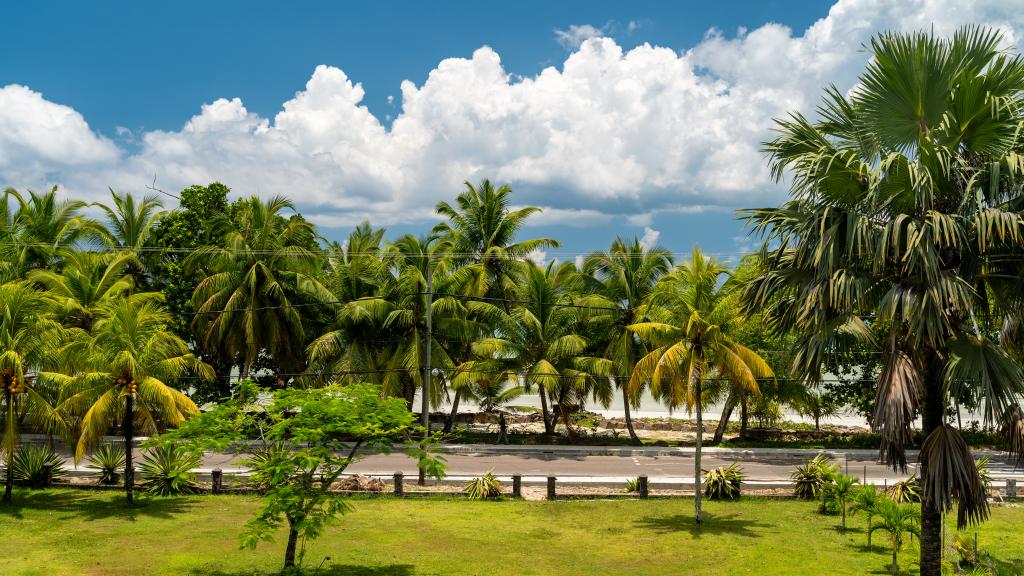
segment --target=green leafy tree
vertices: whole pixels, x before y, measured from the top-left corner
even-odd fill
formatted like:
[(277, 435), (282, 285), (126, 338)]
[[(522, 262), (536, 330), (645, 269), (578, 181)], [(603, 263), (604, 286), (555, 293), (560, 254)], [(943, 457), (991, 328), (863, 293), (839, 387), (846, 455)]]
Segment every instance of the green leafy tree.
[(187, 257), (185, 268), (205, 275), (197, 286), (192, 300), (196, 313), (192, 325), (206, 346), (223, 350), (232, 358), (239, 358), (241, 363), (240, 379), (247, 378), (261, 353), (266, 354), (276, 372), (297, 372), (304, 366), (307, 341), (301, 314), (295, 304), (333, 301), (333, 295), (316, 279), (322, 262), (319, 252), (309, 249), (315, 242), (315, 230), (311, 224), (297, 215), (285, 218), (281, 212), (293, 208), (292, 203), (282, 196), (263, 201), (253, 197), (242, 201), (234, 208), (232, 216), (223, 215), (215, 220), (220, 239), (217, 245), (202, 247)]
[[(911, 426), (919, 410), (925, 437), (919, 458), (922, 490), (920, 567), (924, 576), (941, 574), (941, 514), (957, 503), (959, 528), (988, 517), (987, 499), (969, 451), (958, 431), (943, 422), (949, 404), (967, 388), (978, 394), (987, 423), (996, 424), (1009, 414), (1018, 416), (1024, 378), (1020, 366), (992, 334), (1023, 311), (1020, 287), (1024, 265), (1024, 199), (1019, 182), (1024, 171), (1019, 127), (1024, 119), (1024, 59), (1000, 50), (1003, 40), (998, 31), (970, 26), (947, 39), (928, 34), (885, 33), (871, 39), (871, 60), (852, 94), (827, 89), (817, 122), (796, 114), (778, 122), (778, 136), (767, 144), (773, 175), (792, 181), (791, 200), (781, 207), (746, 211), (744, 215), (764, 238), (761, 258), (767, 271), (751, 284), (751, 306), (765, 309), (775, 323), (798, 334), (793, 371), (808, 381), (818, 381), (830, 358), (872, 338), (872, 326), (882, 326), (887, 337), (873, 344), (881, 356), (873, 427), (881, 434), (882, 456), (895, 469), (905, 469)], [(1024, 430), (1012, 422), (1010, 430)]]
[(701, 498), (701, 453), (703, 429), (704, 382), (710, 379), (724, 379), (756, 395), (759, 391), (758, 379), (772, 378), (774, 373), (763, 358), (731, 337), (731, 333), (742, 318), (737, 312), (737, 289), (727, 280), (729, 273), (712, 258), (705, 257), (695, 246), (691, 260), (664, 277), (648, 301), (648, 316), (653, 319), (631, 324), (628, 328), (654, 348), (638, 362), (631, 378), (631, 388), (647, 384), (654, 396), (672, 409), (683, 406), (696, 413), (696, 446), (694, 470), (696, 523), (702, 523)]
[[(198, 449), (222, 448), (257, 435), (262, 447), (248, 463), (254, 470), (254, 481), (268, 488), (262, 497), (263, 505), (246, 525), (242, 540), (243, 546), (254, 547), (259, 541), (269, 541), (283, 525), (288, 531), (284, 562), (285, 571), (301, 566), (305, 543), (320, 536), (329, 524), (353, 509), (346, 501), (330, 492), (330, 487), (358, 457), (360, 449), (389, 450), (391, 443), (413, 432), (414, 417), (401, 399), (382, 397), (379, 387), (369, 384), (330, 385), (322, 388), (277, 390), (271, 403), (263, 411), (255, 402), (258, 390), (249, 382), (241, 384), (235, 397), (188, 421), (180, 428), (163, 436), (161, 442), (185, 442)], [(443, 477), (443, 460), (436, 458), (426, 449), (418, 448), (409, 451), (432, 476)]]
[(0, 380), (3, 427), (1, 445), (5, 460), (6, 475), (3, 502), (10, 502), (12, 492), (15, 454), (18, 449), (20, 426), (26, 419), (48, 433), (66, 434), (66, 423), (52, 404), (52, 397), (39, 387), (39, 379), (32, 375), (42, 365), (59, 339), (60, 326), (51, 319), (53, 303), (45, 294), (35, 290), (26, 282), (0, 283)]
[(80, 461), (87, 451), (99, 444), (107, 430), (116, 422), (120, 422), (126, 458), (124, 481), (127, 500), (133, 502), (132, 444), (136, 431), (152, 436), (168, 426), (177, 426), (188, 417), (198, 413), (198, 408), (186, 395), (166, 383), (190, 374), (207, 379), (213, 378), (213, 368), (195, 358), (183, 341), (166, 328), (172, 317), (151, 298), (138, 295), (104, 304), (90, 334), (83, 332), (61, 350), (63, 372), (74, 376), (49, 373), (45, 376), (63, 381), (63, 397), (58, 407), (61, 412), (77, 418), (79, 437), (75, 450), (75, 461)]
[(611, 370), (622, 393), (626, 427), (633, 444), (641, 443), (633, 427), (630, 408), (639, 406), (642, 389), (629, 389), (629, 379), (637, 362), (647, 351), (644, 345), (628, 327), (644, 320), (644, 305), (649, 299), (658, 282), (672, 267), (672, 254), (661, 247), (645, 247), (635, 238), (630, 242), (617, 237), (607, 252), (599, 252), (589, 255), (584, 263), (583, 272), (597, 280), (596, 295), (582, 299), (581, 304), (607, 309), (594, 314), (596, 321), (593, 330), (600, 335), (601, 356), (611, 361)]

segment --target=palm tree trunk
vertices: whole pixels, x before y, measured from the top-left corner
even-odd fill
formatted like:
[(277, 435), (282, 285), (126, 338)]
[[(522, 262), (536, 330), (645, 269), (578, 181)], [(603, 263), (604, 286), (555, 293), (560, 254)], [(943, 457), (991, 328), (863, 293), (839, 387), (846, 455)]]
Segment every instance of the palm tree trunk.
[(731, 415), (736, 403), (735, 390), (731, 390), (726, 400), (725, 405), (713, 438), (713, 442), (716, 444), (720, 444), (724, 437)]
[(14, 438), (13, 431), (15, 420), (15, 412), (13, 406), (13, 395), (8, 387), (4, 389), (7, 413), (6, 418), (6, 435), (9, 442), (5, 450), (6, 462), (4, 495), (2, 501), (6, 503), (11, 501), (12, 497), (13, 481), (13, 455), (15, 447), (13, 440)]
[(543, 385), (539, 384), (538, 386), (542, 407), (542, 417), (544, 422), (545, 434), (550, 435), (554, 434), (554, 417), (549, 419), (549, 410), (546, 391)]
[(559, 412), (561, 413), (563, 420), (570, 442), (574, 444), (578, 443), (579, 439), (578, 435), (571, 424), (568, 407), (565, 406), (564, 402), (560, 402), (559, 407)]
[(129, 393), (126, 398), (124, 419), (122, 423), (125, 455), (125, 467), (124, 482), (127, 504), (133, 504), (133, 491), (134, 473), (132, 457), (133, 453), (132, 441), (133, 439), (133, 425), (134, 393)]
[(748, 400), (747, 396), (744, 392), (741, 397), (741, 424), (739, 437), (742, 439), (746, 439), (747, 435), (749, 416), (748, 418)]
[(284, 566), (285, 571), (295, 566), (295, 561), (298, 533), (293, 522), (289, 518), (289, 531), (285, 555)]
[(457, 415), (461, 396), (461, 390), (456, 389), (454, 398), (450, 412), (443, 428), (443, 433), (447, 434), (450, 433), (454, 425), (454, 419)]
[(873, 518), (873, 515), (869, 514), (867, 516), (867, 545), (870, 551), (872, 545), (872, 539), (871, 522)]
[[(939, 499), (923, 492), (921, 500), (920, 567), (920, 576), (940, 576), (942, 559), (941, 533), (942, 523), (942, 514), (932, 501)], [(922, 425), (925, 439), (943, 423), (945, 405), (937, 370), (926, 370), (925, 379), (926, 386), (922, 419)], [(919, 461), (920, 478), (927, 478), (928, 461)], [(922, 480), (922, 488), (927, 489), (928, 483)]]
[(893, 574), (898, 574), (899, 570), (898, 560), (897, 553), (895, 547), (892, 552), (892, 563), (891, 570)]
[(701, 477), (701, 456), (703, 429), (702, 406), (702, 383), (699, 375), (695, 378), (696, 418), (695, 457), (695, 468), (694, 472), (695, 476), (694, 484), (695, 490), (695, 521), (698, 525), (702, 523), (702, 500)]
[(641, 442), (636, 433), (634, 428), (630, 411), (630, 401), (626, 387), (622, 386), (623, 401), (625, 420), (626, 425), (631, 442), (635, 445), (640, 445)]
[(508, 444), (507, 432), (507, 428), (506, 417), (504, 412), (499, 412), (499, 431), (498, 444)]
[(247, 358), (243, 363), (240, 369), (239, 380), (242, 381), (246, 380), (249, 376), (251, 369), (252, 364)]

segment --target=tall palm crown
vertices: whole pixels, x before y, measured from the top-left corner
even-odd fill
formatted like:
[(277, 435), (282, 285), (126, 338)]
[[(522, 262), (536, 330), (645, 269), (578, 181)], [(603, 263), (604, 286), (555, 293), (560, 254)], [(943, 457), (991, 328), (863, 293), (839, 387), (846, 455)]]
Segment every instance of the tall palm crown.
[(191, 374), (210, 379), (214, 376), (211, 366), (197, 360), (183, 340), (166, 329), (171, 316), (152, 299), (137, 295), (104, 305), (90, 335), (82, 332), (81, 337), (67, 345), (62, 353), (68, 368), (77, 368), (75, 376), (64, 376), (65, 392), (59, 407), (63, 412), (77, 417), (80, 434), (75, 451), (76, 460), (81, 459), (87, 450), (97, 445), (109, 428), (125, 414), (128, 397), (135, 400), (129, 414), (137, 430), (145, 434), (154, 434), (167, 425), (175, 426), (188, 416), (198, 413), (196, 405), (183, 393), (169, 385), (173, 380)]
[(265, 201), (253, 196), (238, 203), (232, 216), (221, 216), (216, 224), (221, 232), (220, 245), (201, 248), (186, 259), (186, 268), (206, 273), (194, 292), (193, 303), (196, 313), (193, 326), (207, 344), (221, 347), (232, 357), (241, 359), (243, 377), (247, 377), (260, 352), (269, 354), (278, 371), (297, 369), (303, 364), (306, 338), (300, 313), (295, 304), (303, 302), (331, 302), (334, 296), (317, 279), (321, 263), (321, 255), (312, 249), (316, 240), (314, 228), (308, 221), (297, 216), (286, 218), (280, 213), (294, 207), (284, 197), (274, 197)]
[(50, 269), (33, 270), (28, 275), (29, 279), (44, 287), (54, 300), (58, 317), (66, 326), (89, 329), (100, 305), (122, 297), (131, 292), (133, 285), (131, 278), (126, 275), (126, 270), (135, 258), (129, 253), (109, 254), (78, 250), (62, 250), (59, 255), (63, 263), (60, 273)]
[(557, 240), (542, 238), (516, 241), (516, 235), (528, 217), (541, 211), (538, 207), (525, 207), (514, 211), (509, 208), (511, 189), (508, 185), (495, 186), (485, 178), (478, 188), (466, 181), (466, 190), (458, 196), (454, 207), (447, 202), (438, 203), (435, 210), (449, 221), (437, 225), (434, 230), (446, 243), (454, 264), (461, 269), (461, 282), (464, 293), (505, 299), (513, 292), (515, 261), (538, 249), (558, 246)]
[(0, 405), (3, 409), (0, 414), (3, 424), (0, 446), (6, 458), (5, 467), (6, 471), (4, 501), (10, 501), (14, 454), (19, 444), (20, 423), (27, 421), (50, 433), (63, 433), (66, 427), (63, 419), (53, 407), (51, 395), (36, 386), (42, 384), (34, 373), (40, 369), (48, 355), (59, 340), (60, 327), (51, 319), (52, 303), (45, 294), (35, 290), (26, 282), (0, 283), (0, 388)]
[(640, 388), (629, 389), (628, 382), (637, 362), (647, 351), (643, 343), (628, 327), (644, 319), (645, 304), (649, 299), (658, 282), (672, 267), (672, 254), (661, 247), (645, 248), (636, 237), (631, 242), (617, 237), (607, 252), (597, 252), (588, 256), (584, 263), (583, 272), (597, 281), (596, 296), (584, 298), (580, 303), (606, 309), (595, 315), (597, 320), (594, 330), (602, 335), (598, 344), (602, 347), (602, 357), (611, 361), (611, 373), (619, 377), (617, 383), (622, 390), (628, 430), (633, 440), (638, 440), (633, 429), (629, 411), (630, 406), (639, 407)]
[(664, 277), (649, 298), (647, 315), (652, 319), (629, 325), (630, 330), (652, 345), (653, 349), (637, 363), (630, 380), (630, 387), (636, 389), (645, 384), (649, 386), (653, 396), (672, 408), (683, 406), (696, 413), (695, 504), (697, 523), (702, 521), (700, 481), (700, 455), (703, 432), (702, 412), (704, 401), (704, 388), (710, 378), (722, 379), (755, 394), (759, 392), (758, 379), (774, 377), (768, 363), (756, 353), (733, 339), (731, 335), (743, 318), (739, 311), (739, 291), (728, 279), (729, 273), (716, 260), (704, 256), (699, 248), (694, 248), (691, 260)]
[(110, 189), (113, 207), (101, 203), (95, 204), (104, 214), (106, 227), (102, 231), (102, 239), (109, 247), (126, 250), (138, 253), (148, 241), (157, 222), (166, 212), (162, 210), (162, 202), (154, 196), (145, 196), (140, 202), (130, 193), (122, 195)]
[(751, 284), (750, 305), (764, 308), (778, 327), (800, 334), (794, 371), (811, 381), (819, 379), (826, 356), (842, 352), (851, 339), (867, 340), (870, 322), (888, 327), (888, 339), (876, 344), (884, 362), (877, 381), (877, 408), (873, 423), (882, 436), (882, 452), (893, 467), (904, 467), (914, 414), (921, 409), (926, 440), (920, 458), (923, 484), (921, 574), (939, 574), (941, 558), (940, 511), (959, 501), (958, 523), (985, 518), (988, 512), (980, 482), (960, 433), (943, 424), (949, 397), (966, 386), (980, 394), (989, 423), (1015, 408), (1021, 398), (1022, 373), (997, 340), (1002, 321), (1021, 317), (1021, 286), (1024, 257), (1024, 195), (1019, 184), (1024, 168), (1021, 125), (1024, 121), (1024, 60), (1000, 51), (1000, 33), (968, 27), (947, 40), (926, 34), (883, 34), (871, 40), (871, 61), (851, 95), (828, 89), (816, 122), (797, 114), (778, 122), (778, 136), (767, 144), (774, 176), (791, 179), (793, 199), (781, 207), (746, 211), (746, 216), (765, 240), (761, 256), (767, 270)]
[(18, 206), (11, 222), (11, 236), (17, 247), (19, 260), (25, 268), (41, 268), (55, 264), (57, 252), (63, 247), (68, 247), (83, 239), (99, 234), (99, 225), (80, 214), (81, 210), (87, 206), (85, 202), (74, 200), (60, 200), (57, 196), (57, 189), (55, 185), (49, 192), (40, 194), (30, 190), (27, 197), (10, 188), (5, 191), (5, 196), (16, 199)]

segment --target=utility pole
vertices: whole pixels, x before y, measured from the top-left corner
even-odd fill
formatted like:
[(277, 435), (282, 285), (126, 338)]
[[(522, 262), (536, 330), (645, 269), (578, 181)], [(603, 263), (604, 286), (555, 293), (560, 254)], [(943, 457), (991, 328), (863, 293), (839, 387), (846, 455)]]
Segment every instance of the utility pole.
[[(430, 435), (429, 406), (431, 375), (432, 314), (432, 278), (433, 266), (432, 255), (428, 255), (426, 265), (426, 285), (425, 336), (423, 345), (424, 350), (421, 398), (421, 421), (424, 432), (423, 441), (429, 440)], [(421, 467), (419, 471), (418, 485), (425, 485), (425, 470)]]

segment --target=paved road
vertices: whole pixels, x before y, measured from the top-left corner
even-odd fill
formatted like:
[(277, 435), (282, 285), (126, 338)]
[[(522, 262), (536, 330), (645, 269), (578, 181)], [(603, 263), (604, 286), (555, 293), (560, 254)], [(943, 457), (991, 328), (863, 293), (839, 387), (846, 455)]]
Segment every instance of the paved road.
[[(549, 475), (557, 476), (561, 481), (591, 483), (615, 483), (642, 475), (665, 484), (691, 483), (694, 461), (693, 448), (647, 448), (641, 449), (569, 447), (497, 447), (489, 445), (446, 446), (447, 471), (452, 480), (480, 475), (490, 470), (500, 476), (523, 475), (527, 481), (538, 481)], [(738, 450), (709, 448), (703, 452), (702, 468), (725, 466), (737, 461), (742, 465), (749, 481), (769, 483), (786, 482), (794, 467), (810, 458), (815, 452), (810, 450), (771, 449)], [(878, 484), (904, 479), (909, 475), (894, 471), (877, 462), (877, 452), (869, 450), (833, 451), (834, 461), (851, 474)], [(350, 473), (387, 476), (399, 471), (410, 477), (417, 474), (416, 461), (401, 453), (369, 454), (349, 468)], [(241, 462), (245, 455), (207, 454), (201, 468), (204, 472), (219, 467), (227, 473), (236, 472), (245, 467)], [(991, 467), (997, 480), (1013, 477), (1024, 483), (1024, 470), (1017, 469), (1004, 455), (994, 452)], [(911, 452), (909, 474), (916, 470), (916, 453)]]

